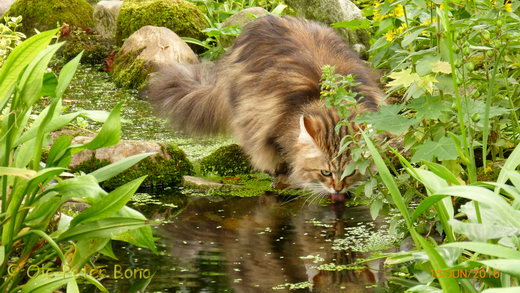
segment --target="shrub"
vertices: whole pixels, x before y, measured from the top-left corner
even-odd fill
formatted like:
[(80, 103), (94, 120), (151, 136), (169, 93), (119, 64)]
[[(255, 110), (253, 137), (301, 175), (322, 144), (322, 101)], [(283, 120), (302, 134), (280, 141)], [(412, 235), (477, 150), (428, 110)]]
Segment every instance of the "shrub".
[(116, 41), (119, 45), (134, 32), (144, 26), (149, 25), (168, 28), (175, 32), (179, 36), (199, 39), (203, 37), (201, 30), (206, 26), (206, 22), (202, 14), (198, 8), (192, 4), (183, 0), (144, 0), (138, 1), (134, 0), (132, 1), (125, 1), (122, 6), (117, 21)]
[(222, 176), (230, 176), (240, 174), (247, 174), (251, 172), (252, 168), (249, 159), (240, 146), (233, 144), (234, 145), (225, 146), (218, 149), (211, 154), (200, 160), (200, 167), (201, 173), (205, 175), (212, 174), (216, 174)]
[(89, 3), (84, 0), (16, 0), (5, 15), (14, 16), (22, 16), (24, 20), (21, 31), (29, 36), (35, 34), (35, 29), (42, 31), (59, 27), (64, 23), (78, 27), (93, 27), (93, 8)]

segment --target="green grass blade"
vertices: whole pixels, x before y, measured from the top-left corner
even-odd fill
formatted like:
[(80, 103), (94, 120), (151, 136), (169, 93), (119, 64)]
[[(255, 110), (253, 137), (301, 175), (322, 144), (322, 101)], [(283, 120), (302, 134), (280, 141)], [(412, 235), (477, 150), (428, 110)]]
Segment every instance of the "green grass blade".
[[(520, 164), (520, 144), (519, 144), (510, 155), (504, 164), (499, 174), (498, 178), (496, 182), (498, 184), (503, 184), (507, 181), (508, 177), (508, 172), (515, 171), (516, 167)], [(495, 193), (499, 193), (500, 188), (496, 186), (495, 191)]]
[(21, 287), (23, 293), (44, 293), (53, 292), (57, 289), (65, 285), (71, 281), (75, 279), (74, 273), (70, 272), (52, 272), (54, 273), (40, 274), (36, 277), (28, 280), (30, 281)]
[(444, 244), (439, 247), (453, 247), (462, 248), (468, 250), (474, 251), (478, 253), (492, 256), (500, 258), (516, 259), (520, 259), (520, 252), (516, 250), (501, 245), (482, 242), (454, 242), (450, 243)]
[(32, 37), (23, 42), (12, 51), (0, 70), (0, 106), (9, 98), (8, 92), (9, 93), (18, 79), (21, 72), (25, 69), (28, 64), (30, 64), (37, 55), (48, 46), (52, 39), (59, 29), (43, 32)]
[(455, 185), (459, 185), (461, 184), (453, 174), (444, 166), (436, 163), (425, 161), (422, 162), (434, 173), (448, 182)]
[(90, 222), (73, 227), (62, 233), (58, 238), (59, 241), (88, 239), (93, 237), (104, 238), (111, 238), (122, 233), (135, 229), (149, 225), (149, 221), (140, 219), (120, 217), (111, 217), (100, 220), (94, 222)]
[(502, 273), (507, 273), (512, 275), (518, 278), (520, 278), (520, 260), (518, 259), (495, 259), (493, 260), (487, 260), (477, 261), (479, 262), (486, 266), (488, 266), (493, 268), (501, 272)]
[[(419, 241), (424, 250), (427, 254), (432, 266), (435, 271), (444, 271), (448, 269), (448, 267), (446, 263), (442, 257), (428, 241), (415, 231), (411, 231), (412, 234), (416, 234), (413, 237)], [(460, 288), (456, 280), (452, 278), (443, 278), (437, 278), (444, 292), (455, 293), (460, 292)]]
[(75, 217), (71, 222), (71, 226), (74, 226), (78, 224), (95, 221), (111, 216), (121, 209), (130, 199), (135, 192), (147, 176), (142, 176), (112, 191), (90, 207)]
[(83, 53), (83, 51), (79, 54), (73, 59), (66, 64), (62, 69), (59, 76), (58, 80), (58, 84), (56, 88), (56, 96), (57, 98), (61, 98), (71, 81), (76, 71)]
[(420, 215), (430, 208), (430, 207), (444, 198), (448, 197), (451, 195), (440, 194), (436, 194), (438, 195), (433, 195), (428, 197), (421, 201), (421, 203), (417, 207), (413, 213), (411, 217), (412, 222), (415, 222)]
[(147, 157), (154, 154), (156, 154), (152, 152), (149, 153), (145, 153), (132, 156), (103, 167), (96, 170), (88, 174), (95, 177), (99, 181), (97, 182), (102, 182), (111, 178), (117, 175), (131, 167)]
[(411, 230), (413, 229), (413, 225), (408, 211), (406, 205), (395, 181), (389, 170), (385, 164), (384, 161), (376, 148), (370, 139), (366, 135), (363, 131), (362, 135), (365, 141), (378, 170), (381, 177), (384, 183), (387, 187), (390, 192), (392, 199), (394, 203), (397, 207), (405, 220), (408, 229)]

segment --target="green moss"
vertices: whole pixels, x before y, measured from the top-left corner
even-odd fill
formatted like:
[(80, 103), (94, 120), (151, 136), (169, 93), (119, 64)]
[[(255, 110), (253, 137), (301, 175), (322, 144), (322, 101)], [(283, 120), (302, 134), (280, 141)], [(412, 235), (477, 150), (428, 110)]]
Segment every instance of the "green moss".
[(117, 21), (116, 41), (120, 44), (133, 33), (144, 26), (150, 25), (169, 28), (181, 37), (189, 37), (198, 39), (202, 39), (204, 36), (201, 32), (207, 25), (202, 13), (196, 6), (183, 0), (143, 0), (139, 1), (134, 0), (130, 1), (125, 1), (122, 6)]
[(143, 59), (137, 58), (144, 48), (134, 51), (122, 53), (120, 51), (116, 56), (114, 60), (114, 66), (112, 74), (113, 80), (116, 85), (123, 88), (128, 88), (140, 90), (145, 87), (148, 75), (151, 71), (150, 67)]
[(86, 0), (16, 0), (5, 15), (13, 16), (17, 16), (21, 15), (23, 18), (21, 31), (28, 36), (35, 34), (34, 28), (40, 31), (52, 29), (65, 23), (79, 27), (93, 27), (93, 8)]
[(367, 7), (373, 7), (377, 4), (384, 2), (385, 1), (379, 0), (354, 0), (352, 1), (358, 8), (363, 9)]
[(66, 61), (70, 60), (76, 56), (81, 52), (84, 51), (81, 61), (84, 65), (86, 63), (96, 65), (103, 64), (105, 59), (112, 49), (112, 41), (97, 34), (85, 32), (83, 29), (75, 29), (65, 36), (61, 36), (61, 40), (66, 41), (65, 45), (61, 48), (59, 53)]
[(246, 174), (251, 172), (252, 168), (248, 158), (239, 145), (233, 144), (232, 145), (221, 147), (211, 154), (200, 160), (200, 170), (203, 175), (214, 174), (221, 176), (232, 176), (238, 174)]
[[(140, 190), (155, 191), (164, 191), (165, 188), (179, 185), (182, 181), (183, 175), (193, 175), (193, 167), (182, 150), (175, 145), (169, 144), (164, 147), (171, 157), (170, 159), (160, 158), (147, 158), (118, 175), (99, 184), (108, 190), (112, 190), (128, 182), (144, 175), (149, 175), (140, 186)], [(88, 173), (110, 164), (109, 160), (99, 160), (94, 157), (83, 162), (71, 170), (74, 172), (82, 171)]]

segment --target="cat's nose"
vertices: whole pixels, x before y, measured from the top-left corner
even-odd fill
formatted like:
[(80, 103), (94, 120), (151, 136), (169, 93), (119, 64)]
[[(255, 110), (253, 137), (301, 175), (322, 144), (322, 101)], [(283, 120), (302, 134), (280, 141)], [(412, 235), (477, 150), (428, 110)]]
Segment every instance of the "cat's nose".
[(337, 193), (341, 193), (342, 189), (343, 191), (343, 186), (339, 186), (335, 185), (334, 188), (335, 192)]

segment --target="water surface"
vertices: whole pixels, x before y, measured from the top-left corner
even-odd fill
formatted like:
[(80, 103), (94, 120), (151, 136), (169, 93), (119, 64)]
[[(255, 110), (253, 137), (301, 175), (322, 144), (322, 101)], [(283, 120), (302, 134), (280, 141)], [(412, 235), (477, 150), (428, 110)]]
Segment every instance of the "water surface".
[[(340, 204), (325, 206), (305, 203), (304, 199), (293, 200), (272, 195), (265, 195), (252, 198), (192, 198), (180, 213), (171, 222), (158, 227), (161, 255), (155, 256), (134, 247), (126, 247), (116, 253), (125, 256), (118, 263), (126, 267), (148, 269), (155, 274), (147, 288), (147, 292), (378, 292), (383, 287), (385, 276), (382, 260), (374, 260), (365, 265), (354, 265), (356, 261), (369, 255), (368, 251), (388, 248), (395, 239), (387, 235), (381, 224), (373, 222), (366, 207), (345, 207)], [(128, 292), (131, 283), (137, 280), (104, 280), (109, 292)], [(154, 217), (161, 217), (156, 212)]]

